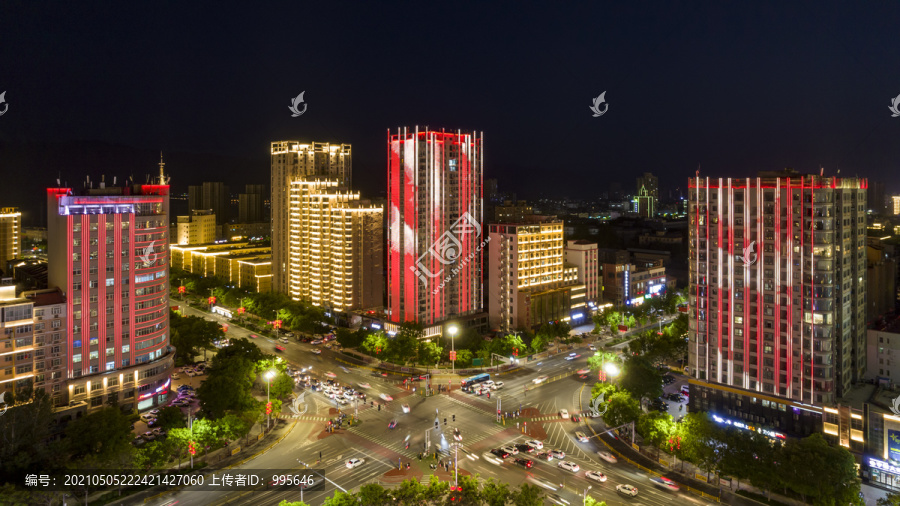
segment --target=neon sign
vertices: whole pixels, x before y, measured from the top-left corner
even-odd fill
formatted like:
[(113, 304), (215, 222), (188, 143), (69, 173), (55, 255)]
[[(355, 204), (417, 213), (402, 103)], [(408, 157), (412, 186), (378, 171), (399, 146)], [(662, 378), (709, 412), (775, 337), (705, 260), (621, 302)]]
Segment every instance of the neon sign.
[(883, 461), (872, 458), (868, 458), (868, 464), (870, 468), (882, 470), (895, 475), (900, 475), (900, 467), (895, 466)]
[(717, 416), (713, 413), (712, 417), (715, 422), (722, 424), (729, 425), (746, 430), (755, 431), (772, 438), (780, 439), (784, 440), (787, 437), (783, 434), (778, 432), (747, 424), (739, 421), (735, 421)]

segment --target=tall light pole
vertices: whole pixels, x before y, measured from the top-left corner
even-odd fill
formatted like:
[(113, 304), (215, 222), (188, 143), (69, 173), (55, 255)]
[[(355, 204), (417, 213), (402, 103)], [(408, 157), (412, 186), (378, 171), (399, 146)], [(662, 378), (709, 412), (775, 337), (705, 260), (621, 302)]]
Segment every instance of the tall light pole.
[(584, 490), (583, 499), (583, 506), (587, 505), (586, 504), (586, 502), (587, 492), (592, 489), (592, 485), (590, 485)]
[[(270, 370), (271, 371), (266, 372), (265, 377), (267, 381), (267, 408), (270, 401), (270, 385), (271, 379), (275, 376), (275, 372)], [(270, 419), (270, 413), (267, 413), (267, 425), (266, 430), (269, 431)]]
[(458, 442), (454, 442), (452, 445), (455, 451), (454, 464), (454, 471), (455, 487), (458, 487), (458, 452), (460, 447), (462, 447), (462, 444)]
[(447, 330), (450, 336), (451, 340), (451, 353), (453, 356), (453, 360), (451, 360), (452, 374), (455, 374), (455, 339), (454, 341), (455, 336), (458, 331), (458, 327), (455, 325), (450, 325)]

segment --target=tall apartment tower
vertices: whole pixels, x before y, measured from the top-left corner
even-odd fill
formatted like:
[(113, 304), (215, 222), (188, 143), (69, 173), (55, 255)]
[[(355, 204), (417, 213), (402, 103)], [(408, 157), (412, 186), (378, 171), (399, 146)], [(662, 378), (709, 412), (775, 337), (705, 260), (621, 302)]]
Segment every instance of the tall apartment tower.
[(200, 185), (190, 186), (188, 188), (189, 211), (200, 210), (206, 211), (211, 210), (215, 216), (217, 225), (221, 225), (228, 222), (230, 199), (227, 186), (222, 182), (204, 182)]
[(307, 300), (314, 304), (338, 311), (381, 307), (383, 283), (383, 209), (360, 199), (359, 194), (341, 191), (336, 181), (314, 179), (291, 182), (290, 230), (289, 228), (290, 254), (288, 258), (289, 294), (292, 298)]
[(689, 370), (691, 377), (691, 408), (730, 414), (802, 434), (808, 405), (829, 406), (845, 394), (853, 383), (861, 380), (866, 367), (866, 180), (800, 174), (792, 170), (760, 173), (757, 178), (694, 178), (689, 181), (690, 252), (689, 317)]
[(655, 217), (657, 212), (659, 197), (659, 193), (658, 178), (651, 173), (645, 173), (640, 177), (636, 178), (636, 190), (635, 194), (636, 210), (639, 216), (650, 218)]
[(388, 132), (388, 311), (391, 322), (413, 321), (428, 326), (456, 317), (480, 313), (484, 308), (482, 258), (486, 231), (482, 231), (483, 136), (478, 132), (409, 129), (404, 127), (393, 134)]
[(7, 274), (7, 264), (9, 260), (15, 259), (21, 257), (21, 239), (22, 235), (21, 220), (21, 213), (17, 208), (7, 207), (5, 208), (0, 208), (0, 272)]
[(265, 197), (265, 185), (245, 185), (245, 192), (238, 195), (239, 211), (239, 223), (258, 223), (263, 221), (264, 217), (263, 208), (263, 204)]
[(586, 300), (597, 303), (600, 299), (599, 269), (598, 244), (583, 240), (571, 240), (566, 242), (565, 255), (565, 261), (577, 267), (578, 271), (578, 282), (584, 284), (586, 288)]
[(351, 145), (314, 142), (292, 141), (278, 141), (271, 144), (271, 227), (273, 290), (288, 295), (290, 277), (288, 269), (290, 250), (289, 232), (290, 198), (291, 183), (300, 179), (317, 178), (335, 179), (342, 186), (350, 188), (352, 173)]
[(68, 380), (68, 398), (70, 402), (87, 401), (89, 410), (115, 400), (121, 407), (143, 409), (163, 403), (169, 389), (169, 374), (174, 366), (173, 351), (169, 344), (168, 272), (169, 258), (169, 187), (160, 162), (160, 180), (155, 184), (112, 187), (87, 188), (78, 192), (65, 188), (48, 188), (47, 193), (48, 217), (48, 285), (59, 287), (66, 297), (66, 373)]

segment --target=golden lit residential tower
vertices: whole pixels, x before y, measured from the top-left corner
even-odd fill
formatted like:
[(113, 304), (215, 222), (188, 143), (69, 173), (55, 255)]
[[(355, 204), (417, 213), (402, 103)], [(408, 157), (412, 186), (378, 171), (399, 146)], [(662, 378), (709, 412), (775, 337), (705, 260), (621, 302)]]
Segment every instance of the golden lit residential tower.
[(216, 216), (209, 210), (192, 210), (190, 215), (186, 216), (178, 216), (176, 228), (177, 240), (177, 245), (196, 245), (209, 244), (215, 242), (216, 236)]
[(290, 290), (288, 265), (290, 253), (289, 231), (290, 227), (289, 215), (291, 183), (302, 178), (325, 178), (338, 181), (340, 185), (349, 189), (352, 175), (351, 148), (350, 144), (336, 144), (316, 142), (290, 141), (279, 141), (271, 143), (271, 230), (273, 291), (288, 294)]
[(483, 171), (483, 136), (478, 132), (420, 129), (400, 128), (395, 135), (388, 131), (388, 249), (388, 317), (393, 323), (416, 322), (426, 327), (426, 335), (430, 335), (429, 327), (456, 317), (480, 314), (484, 308), (482, 263), (487, 231), (482, 231), (483, 215), (482, 189)]
[(0, 272), (6, 273), (8, 260), (21, 257), (21, 214), (16, 207), (7, 207), (5, 208), (0, 208)]
[(15, 394), (31, 388), (34, 376), (33, 359), (35, 349), (34, 342), (34, 321), (33, 317), (34, 303), (29, 299), (16, 295), (16, 287), (12, 285), (0, 286), (0, 391), (3, 395), (6, 404), (10, 405), (25, 400), (13, 398)]
[(802, 174), (792, 170), (760, 173), (757, 178), (693, 178), (689, 180), (689, 364), (691, 409), (714, 412), (722, 420), (739, 418), (793, 434), (807, 434), (822, 427), (822, 412), (849, 391), (852, 384), (862, 380), (866, 367), (866, 180)]
[(900, 196), (893, 196), (891, 197), (892, 203), (892, 214), (895, 215), (900, 215)]
[(102, 182), (97, 189), (91, 185), (79, 192), (64, 188), (47, 189), (48, 215), (48, 285), (60, 287), (66, 297), (66, 315), (68, 398), (70, 402), (86, 402), (88, 411), (113, 401), (123, 408), (145, 409), (164, 404), (168, 395), (174, 355), (169, 340), (168, 274), (169, 270), (169, 187), (160, 162), (160, 180), (155, 184), (106, 187)]
[(339, 190), (339, 182), (320, 179), (303, 180), (291, 182), (290, 201), (290, 253), (288, 258), (289, 294), (292, 298), (307, 300), (314, 304), (338, 311), (367, 308), (381, 307), (383, 280), (382, 268), (383, 236), (383, 209), (360, 199), (359, 194)]
[(489, 322), (492, 329), (504, 331), (529, 328), (553, 320), (573, 320), (573, 325), (585, 317), (585, 285), (579, 284), (577, 267), (572, 265), (566, 266), (564, 261), (563, 222), (551, 216), (529, 215), (517, 223), (489, 224), (488, 263)]
[(571, 240), (566, 242), (565, 257), (566, 262), (578, 267), (578, 281), (586, 286), (586, 300), (597, 303), (600, 299), (599, 286), (599, 269), (598, 244), (583, 240)]
[(60, 407), (68, 404), (66, 383), (68, 379), (66, 372), (67, 357), (66, 320), (66, 299), (58, 288), (24, 292), (23, 296), (33, 302), (34, 332), (34, 390), (43, 389), (50, 397), (54, 407)]

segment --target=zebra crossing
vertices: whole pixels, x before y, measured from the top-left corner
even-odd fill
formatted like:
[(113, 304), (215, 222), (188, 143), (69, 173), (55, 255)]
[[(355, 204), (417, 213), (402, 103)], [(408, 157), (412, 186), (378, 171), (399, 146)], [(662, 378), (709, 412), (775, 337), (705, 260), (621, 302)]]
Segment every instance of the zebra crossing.
[[(421, 452), (420, 447), (421, 443), (417, 443), (411, 444), (409, 449), (405, 449), (405, 440), (398, 439), (399, 435), (392, 438), (367, 433), (358, 427), (351, 427), (346, 430), (351, 433), (369, 440), (377, 444), (411, 460), (417, 457)], [(492, 437), (496, 434), (506, 429), (505, 427), (496, 426), (492, 426), (487, 430), (474, 435), (470, 433), (466, 433), (463, 441), (466, 447), (470, 447), (475, 444), (481, 441)], [(438, 436), (431, 441), (436, 442), (440, 441), (440, 436)]]
[(286, 414), (283, 413), (278, 415), (278, 418), (285, 419), (290, 419), (304, 421), (311, 421), (328, 422), (329, 418), (321, 416), (308, 415)]

